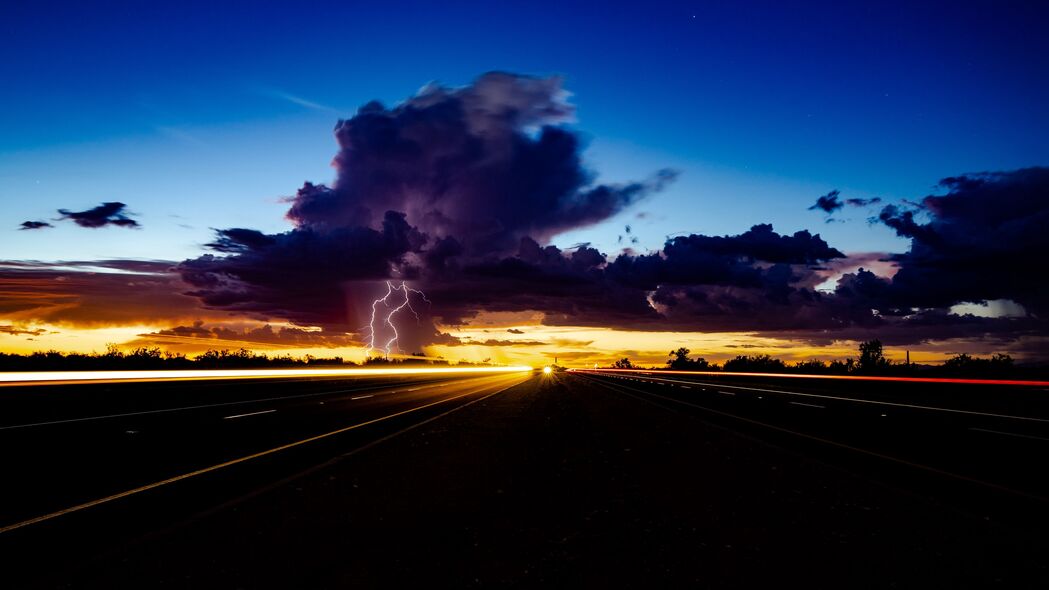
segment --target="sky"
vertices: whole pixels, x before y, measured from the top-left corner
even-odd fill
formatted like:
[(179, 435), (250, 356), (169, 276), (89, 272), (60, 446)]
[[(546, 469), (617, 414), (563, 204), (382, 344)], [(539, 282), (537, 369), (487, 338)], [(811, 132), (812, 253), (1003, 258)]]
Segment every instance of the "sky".
[[(101, 350), (106, 344), (159, 346), (190, 352), (225, 346), (361, 358), (368, 348), (367, 311), (389, 280), (426, 292), (422, 319), (406, 318), (401, 350), (469, 360), (603, 362), (626, 355), (658, 365), (670, 349), (684, 344), (714, 360), (763, 351), (787, 358), (836, 358), (854, 353), (857, 338), (881, 337), (893, 355), (936, 361), (958, 352), (1045, 358), (1045, 278), (1040, 277), (1036, 222), (1047, 214), (1044, 166), (1049, 157), (1049, 40), (1043, 35), (1049, 11), (1032, 3), (731, 3), (592, 3), (566, 2), (220, 3), (25, 3), (5, 8), (0, 28), (0, 93), (0, 195), (6, 227), (0, 232), (0, 350)], [(372, 119), (380, 119), (414, 139), (422, 155), (386, 152)], [(468, 115), (453, 125), (446, 110), (464, 106), (504, 113), (490, 120)], [(340, 119), (359, 144), (341, 146), (332, 130)], [(403, 228), (383, 225), (386, 206), (405, 214)], [(453, 237), (462, 251), (435, 259), (439, 242)], [(293, 285), (275, 280), (279, 268), (304, 269)], [(215, 232), (231, 228), (256, 230), (255, 239)], [(778, 244), (776, 254), (754, 249), (758, 242)], [(300, 192), (305, 181), (332, 190)], [(414, 119), (404, 105), (428, 112)], [(383, 105), (361, 116), (370, 100)], [(364, 202), (372, 215), (353, 213)]]

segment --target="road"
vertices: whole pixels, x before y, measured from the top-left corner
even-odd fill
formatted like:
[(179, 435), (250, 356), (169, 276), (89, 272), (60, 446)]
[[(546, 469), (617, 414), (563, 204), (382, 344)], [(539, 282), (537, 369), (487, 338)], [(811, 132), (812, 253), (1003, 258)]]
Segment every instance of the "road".
[(1044, 390), (1028, 388), (708, 376), (577, 372), (550, 375), (516, 374), (88, 385), (0, 391), (0, 437), (6, 450), (4, 522), (27, 525), (0, 533), (7, 587), (383, 587), (424, 583), (440, 586), (675, 586), (738, 587), (793, 582), (811, 587), (1046, 587), (1046, 485), (1040, 467), (1046, 446)]
[(1044, 383), (1018, 384), (955, 383), (932, 380), (876, 380), (761, 376), (670, 374), (658, 371), (634, 371), (582, 370), (575, 374), (593, 381), (596, 385), (682, 411), (689, 411), (728, 428), (749, 433), (854, 467), (862, 464), (876, 470), (894, 470), (893, 477), (923, 478), (923, 485), (938, 484), (954, 501), (982, 494), (1012, 499), (993, 503), (988, 507), (999, 512), (1018, 511), (1024, 519), (1029, 508), (1049, 504), (1049, 477), (1036, 463), (1049, 452), (1049, 391)]
[[(115, 534), (140, 532), (139, 520), (146, 518), (158, 526), (223, 498), (233, 497), (322, 460), (335, 450), (361, 444), (518, 383), (527, 376), (518, 372), (489, 375), (455, 374), (336, 378), (311, 378), (114, 383), (0, 388), (0, 446), (6, 450), (0, 462), (4, 478), (4, 501), (0, 506), (0, 535), (29, 527), (67, 526), (46, 521), (76, 519), (79, 513), (109, 508), (115, 516), (106, 522)], [(133, 496), (165, 497), (161, 487), (178, 485), (178, 501), (157, 511), (155, 501), (147, 501), (140, 511)], [(221, 488), (218, 497), (210, 488)]]

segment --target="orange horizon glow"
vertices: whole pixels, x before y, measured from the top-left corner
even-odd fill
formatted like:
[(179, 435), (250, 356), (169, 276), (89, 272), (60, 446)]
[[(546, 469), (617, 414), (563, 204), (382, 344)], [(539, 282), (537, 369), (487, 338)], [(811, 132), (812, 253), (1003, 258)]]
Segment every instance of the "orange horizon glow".
[(260, 379), (282, 377), (338, 377), (408, 375), (423, 374), (431, 375), (444, 374), (501, 373), (532, 371), (533, 367), (526, 364), (500, 367), (462, 367), (374, 368), (317, 369), (227, 369), (203, 370), (69, 371), (49, 371), (0, 373), (0, 387), (11, 386), (72, 384), (89, 382), (100, 383), (205, 380), (224, 379)]
[(843, 380), (932, 383), (959, 384), (1010, 385), (1049, 387), (1049, 381), (948, 378), (918, 377), (866, 376), (844, 375), (826, 375), (775, 373), (732, 372), (636, 369), (593, 368), (589, 369), (569, 369), (570, 372), (614, 372), (671, 375), (735, 376), (769, 377), (805, 379), (832, 379)]

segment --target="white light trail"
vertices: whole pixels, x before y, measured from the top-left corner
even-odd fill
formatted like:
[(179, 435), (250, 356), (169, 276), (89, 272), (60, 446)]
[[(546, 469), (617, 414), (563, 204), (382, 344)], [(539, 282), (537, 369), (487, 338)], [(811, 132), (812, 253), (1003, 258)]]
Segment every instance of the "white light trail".
[(365, 377), (374, 376), (460, 374), (481, 373), (505, 373), (531, 371), (533, 367), (522, 366), (486, 367), (345, 368), (305, 369), (245, 369), (211, 370), (78, 371), (0, 372), (0, 387), (8, 386), (60, 384), (66, 383), (70, 384), (92, 382), (140, 382), (194, 380), (320, 377)]

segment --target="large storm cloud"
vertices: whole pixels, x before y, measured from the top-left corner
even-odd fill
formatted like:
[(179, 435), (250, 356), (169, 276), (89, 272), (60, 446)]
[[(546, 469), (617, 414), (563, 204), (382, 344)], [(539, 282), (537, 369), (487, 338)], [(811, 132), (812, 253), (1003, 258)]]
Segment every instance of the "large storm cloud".
[[(222, 230), (209, 246), (217, 252), (180, 264), (179, 272), (206, 307), (359, 332), (368, 322), (371, 301), (380, 293), (385, 279), (408, 280), (419, 286), (439, 288), (471, 265), (479, 268), (517, 254), (522, 240), (545, 242), (558, 232), (602, 221), (661, 188), (676, 176), (672, 170), (658, 170), (649, 179), (620, 185), (598, 184), (582, 162), (580, 139), (562, 124), (574, 115), (559, 80), (490, 72), (462, 89), (429, 85), (415, 96), (389, 109), (375, 102), (363, 106), (354, 117), (336, 124), (335, 182), (330, 186), (307, 183), (293, 196), (287, 216), (295, 228), (274, 236), (243, 228)], [(415, 347), (440, 338), (426, 318), (400, 342), (405, 347)], [(456, 299), (433, 311), (446, 317), (470, 315)], [(477, 293), (474, 302), (487, 300), (489, 293)]]
[[(1035, 169), (945, 179), (946, 195), (926, 197), (919, 209), (888, 205), (878, 219), (912, 241), (911, 250), (893, 258), (900, 271), (891, 279), (862, 270), (842, 275), (834, 292), (816, 290), (830, 276), (827, 262), (844, 260), (845, 254), (805, 230), (782, 235), (766, 223), (734, 236), (678, 235), (657, 252), (605, 254), (586, 245), (564, 251), (548, 244), (558, 233), (606, 220), (674, 180), (674, 171), (655, 171), (650, 178), (621, 185), (600, 184), (582, 162), (580, 139), (567, 125), (574, 113), (558, 80), (490, 72), (462, 89), (430, 85), (396, 107), (370, 103), (336, 126), (335, 180), (331, 186), (307, 183), (291, 198), (287, 216), (294, 229), (274, 235), (240, 227), (218, 231), (211, 253), (179, 264), (178, 272), (204, 306), (264, 320), (279, 319), (363, 338), (374, 299), (387, 291), (385, 280), (404, 282), (426, 291), (432, 304), (402, 331), (401, 349), (409, 353), (426, 344), (450, 340), (435, 328), (435, 321), (449, 325), (466, 324), (481, 311), (541, 311), (548, 324), (667, 330), (742, 331), (809, 335), (818, 340), (893, 329), (894, 341), (928, 339), (921, 332), (952, 335), (1004, 334), (1016, 323), (949, 313), (952, 304), (1013, 298), (1033, 314), (1044, 314), (1048, 294), (1038, 258), (1046, 249), (1046, 171)], [(821, 209), (831, 212), (844, 206), (834, 191)], [(1040, 320), (1033, 316), (1023, 320), (1024, 334)]]

